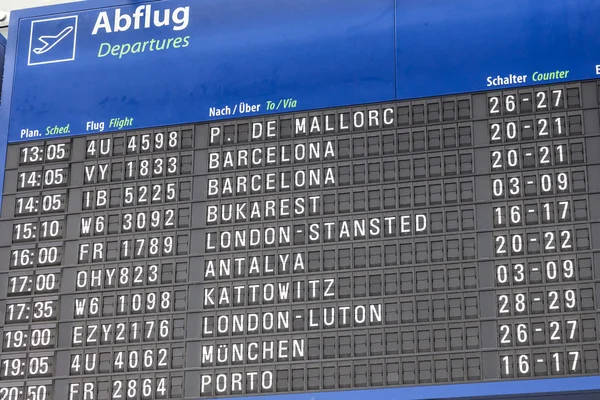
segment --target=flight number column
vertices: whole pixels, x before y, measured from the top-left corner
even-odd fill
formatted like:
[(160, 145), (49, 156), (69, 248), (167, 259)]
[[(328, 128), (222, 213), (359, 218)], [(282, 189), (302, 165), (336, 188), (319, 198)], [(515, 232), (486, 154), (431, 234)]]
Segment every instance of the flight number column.
[(2, 214), (0, 226), (1, 246), (7, 246), (0, 250), (4, 261), (0, 279), (2, 301), (5, 311), (2, 323), (2, 354), (0, 358), (0, 399), (50, 400), (55, 398), (52, 379), (56, 374), (57, 321), (60, 309), (61, 267), (64, 261), (64, 245), (66, 221), (66, 213), (68, 206), (69, 164), (72, 146), (70, 140), (56, 140), (8, 146)]
[(599, 171), (597, 150), (600, 145), (597, 110), (588, 109), (596, 105), (585, 84), (562, 85), (488, 94), (490, 159), (492, 205), (494, 270), (496, 291), (497, 339), (500, 379), (588, 374), (598, 372), (598, 349), (593, 344), (597, 339), (596, 281), (598, 238), (597, 212), (592, 208), (600, 201), (597, 184), (593, 182)]
[(59, 333), (59, 358), (63, 379), (57, 387), (63, 397), (70, 400), (133, 399), (173, 399), (182, 397), (185, 350), (184, 336), (186, 321), (189, 260), (189, 203), (191, 191), (192, 158), (188, 150), (192, 132), (183, 128), (156, 130), (74, 138), (74, 149), (85, 156), (83, 161), (72, 166), (73, 185), (71, 200), (77, 208), (67, 221), (66, 262)]

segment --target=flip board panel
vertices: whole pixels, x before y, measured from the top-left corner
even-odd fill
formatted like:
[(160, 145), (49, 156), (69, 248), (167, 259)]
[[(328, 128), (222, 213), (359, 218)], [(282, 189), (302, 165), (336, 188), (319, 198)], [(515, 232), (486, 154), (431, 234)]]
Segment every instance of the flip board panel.
[(268, 400), (435, 399), (587, 392), (600, 389), (599, 309), (600, 257), (600, 28), (596, 22), (600, 3), (593, 0), (458, 0), (454, 1), (364, 0), (302, 1), (280, 0), (124, 1), (90, 1), (11, 13), (0, 119), (1, 210), (0, 221), (0, 400), (42, 400), (264, 398)]

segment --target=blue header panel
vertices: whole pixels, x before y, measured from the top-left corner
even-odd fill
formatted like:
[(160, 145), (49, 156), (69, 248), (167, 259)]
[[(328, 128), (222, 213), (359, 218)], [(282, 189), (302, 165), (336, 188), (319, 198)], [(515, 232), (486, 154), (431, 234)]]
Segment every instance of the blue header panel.
[(10, 118), (9, 137), (10, 142), (50, 136), (79, 134), (330, 107), (561, 81), (595, 78), (599, 71), (600, 28), (593, 17), (600, 14), (600, 3), (594, 0), (567, 1), (505, 0), (477, 1), (343, 0), (312, 2), (257, 0), (240, 5), (237, 0), (205, 0), (198, 4), (182, 1), (128, 2), (112, 1), (109, 8), (90, 8), (89, 3), (23, 11), (15, 15), (9, 47), (9, 79), (14, 82), (14, 92), (8, 94)]
[(209, 0), (192, 5), (187, 1), (167, 1), (79, 12), (20, 18), (18, 28), (14, 66), (14, 89), (11, 106), (10, 141), (53, 135), (75, 134), (170, 124), (228, 117), (233, 117), (394, 99), (394, 0), (339, 0), (331, 2), (309, 2), (260, 0), (249, 2), (242, 8), (236, 0)]
[(436, 0), (418, 1), (397, 0), (397, 99), (424, 97), (501, 88), (595, 78), (600, 72), (600, 27), (596, 21), (600, 11), (600, 2), (593, 0), (551, 0), (547, 1), (529, 0), (489, 0), (483, 1), (461, 0), (452, 1)]

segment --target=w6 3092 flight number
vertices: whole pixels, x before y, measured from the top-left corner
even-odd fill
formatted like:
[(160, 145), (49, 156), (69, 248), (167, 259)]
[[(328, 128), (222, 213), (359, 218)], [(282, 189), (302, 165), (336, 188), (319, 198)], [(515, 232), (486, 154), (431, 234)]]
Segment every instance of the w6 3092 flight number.
[(90, 215), (82, 215), (80, 222), (80, 236), (98, 236), (110, 234), (151, 231), (184, 227), (189, 226), (189, 209), (178, 208), (174, 207), (166, 207), (138, 208), (121, 213), (101, 213), (97, 212)]

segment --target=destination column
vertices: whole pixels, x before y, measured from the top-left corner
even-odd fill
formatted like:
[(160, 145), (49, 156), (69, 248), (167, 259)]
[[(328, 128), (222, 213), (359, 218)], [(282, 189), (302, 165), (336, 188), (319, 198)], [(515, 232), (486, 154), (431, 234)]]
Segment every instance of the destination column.
[(192, 263), (203, 267), (192, 271), (191, 280), (200, 284), (201, 292), (191, 301), (200, 311), (189, 316), (186, 394), (191, 397), (387, 386), (480, 380), (484, 375), (480, 346), (477, 238), (475, 228), (473, 138), (469, 95), (420, 102), (370, 106), (197, 125), (196, 170), (192, 227), (202, 229), (200, 246)]
[[(196, 126), (196, 171), (192, 225), (203, 229), (194, 238), (197, 248), (192, 263), (198, 267), (191, 271), (191, 281), (200, 283), (198, 295), (192, 300), (193, 308), (203, 310), (189, 317), (188, 372), (186, 376), (186, 395), (190, 397), (252, 393), (274, 393), (276, 381), (275, 364), (305, 359), (305, 336), (292, 333), (292, 302), (305, 301), (306, 285), (306, 249), (292, 250), (292, 244), (304, 244), (305, 226), (291, 222), (294, 216), (305, 219), (312, 205), (312, 214), (319, 212), (319, 192), (308, 193), (305, 186), (293, 192), (292, 168), (276, 169), (287, 159), (291, 165), (291, 147), (288, 142), (282, 155), (282, 145), (272, 137), (276, 124), (257, 119), (221, 124), (205, 124)], [(318, 166), (308, 166), (304, 161), (298, 170), (308, 179), (308, 169), (316, 170)], [(297, 287), (293, 289), (292, 273), (302, 274), (295, 282)], [(271, 141), (266, 143), (267, 130)], [(316, 280), (311, 285), (320, 285)]]

